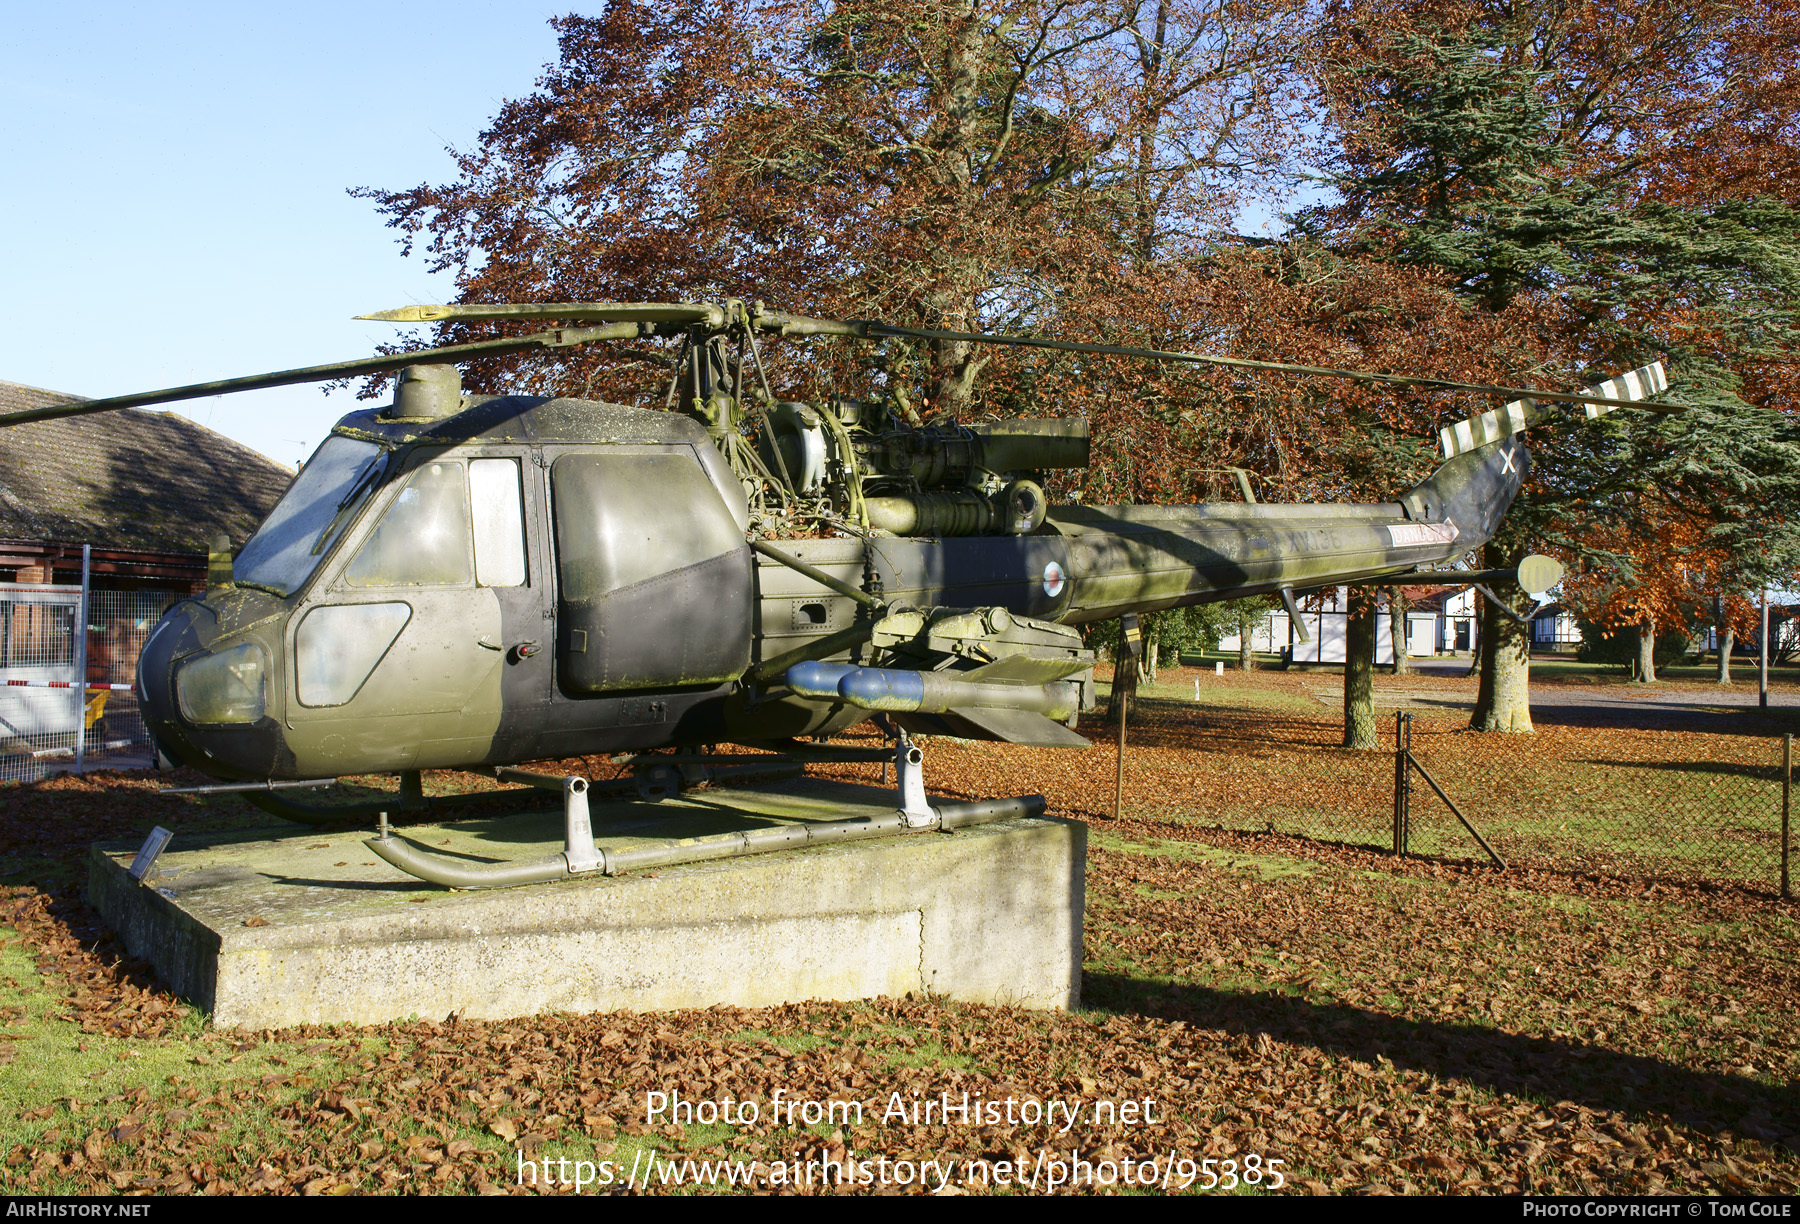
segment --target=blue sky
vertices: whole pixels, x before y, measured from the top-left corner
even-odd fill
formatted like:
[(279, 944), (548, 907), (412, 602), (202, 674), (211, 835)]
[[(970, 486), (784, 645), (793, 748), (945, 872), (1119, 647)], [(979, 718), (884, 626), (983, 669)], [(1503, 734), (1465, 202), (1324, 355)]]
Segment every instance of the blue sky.
[[(568, 8), (531, 1), (452, 0), (426, 5), (187, 3), (179, 6), (102, 2), (80, 6), (12, 5), (0, 36), (9, 68), (0, 78), (0, 280), (0, 379), (96, 397), (362, 356), (397, 334), (393, 327), (352, 321), (361, 312), (454, 296), (448, 278), (431, 278), (419, 258), (404, 259), (372, 206), (345, 193), (358, 185), (398, 188), (451, 177), (446, 147), (468, 148), (505, 99), (527, 93), (557, 50), (547, 19)], [(298, 387), (191, 402), (184, 413), (289, 465), (311, 451), (337, 418), (355, 406), (353, 394)]]

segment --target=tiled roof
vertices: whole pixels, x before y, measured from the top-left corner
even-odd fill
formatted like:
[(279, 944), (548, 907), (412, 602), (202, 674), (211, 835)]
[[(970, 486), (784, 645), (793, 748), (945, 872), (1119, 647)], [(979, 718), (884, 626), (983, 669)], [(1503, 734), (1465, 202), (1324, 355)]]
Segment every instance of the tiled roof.
[[(110, 548), (205, 552), (214, 533), (226, 531), (236, 549), (246, 540), (292, 481), (293, 471), (178, 414), (129, 409), (0, 428), (0, 537), (87, 543)], [(0, 381), (0, 412), (77, 402), (83, 397)]]

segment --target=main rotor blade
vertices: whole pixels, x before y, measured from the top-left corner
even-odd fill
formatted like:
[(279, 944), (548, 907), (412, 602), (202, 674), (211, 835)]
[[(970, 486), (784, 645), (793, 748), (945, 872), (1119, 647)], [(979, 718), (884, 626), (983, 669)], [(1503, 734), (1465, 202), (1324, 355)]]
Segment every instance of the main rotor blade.
[(560, 348), (599, 340), (636, 338), (643, 333), (639, 323), (620, 322), (598, 327), (556, 329), (524, 336), (411, 351), (146, 392), (0, 414), (0, 427), (245, 391), (372, 374), (416, 364), (452, 362), (476, 357), (506, 354), (536, 348)]
[(684, 324), (723, 328), (729, 317), (728, 309), (716, 303), (674, 303), (535, 303), (415, 305), (355, 317), (359, 319), (404, 323), (434, 322), (451, 319), (473, 321), (516, 319), (561, 319), (586, 322), (632, 322)]
[(852, 334), (871, 339), (900, 338), (970, 342), (1133, 357), (1355, 381), (1570, 403), (1642, 408), (1665, 413), (1684, 412), (1684, 406), (1656, 404), (1585, 393), (1554, 392), (1514, 387), (1465, 383), (1421, 376), (1399, 375), (1234, 358), (1202, 354), (1016, 336), (906, 328), (870, 321), (849, 321), (855, 330), (832, 334)]
[(718, 328), (743, 321), (758, 330), (785, 336), (833, 336), (872, 340), (895, 338), (978, 343), (1130, 357), (1352, 381), (1607, 407), (1636, 407), (1664, 413), (1683, 412), (1683, 407), (1606, 395), (1612, 384), (1573, 393), (1463, 382), (1419, 376), (1397, 375), (1184, 352), (1010, 335), (906, 328), (874, 321), (812, 318), (769, 309), (759, 304), (747, 307), (734, 299), (726, 303), (527, 303), (411, 306), (357, 317), (391, 322), (428, 322), (449, 319), (475, 320), (518, 319), (629, 320), (650, 323), (676, 323)]

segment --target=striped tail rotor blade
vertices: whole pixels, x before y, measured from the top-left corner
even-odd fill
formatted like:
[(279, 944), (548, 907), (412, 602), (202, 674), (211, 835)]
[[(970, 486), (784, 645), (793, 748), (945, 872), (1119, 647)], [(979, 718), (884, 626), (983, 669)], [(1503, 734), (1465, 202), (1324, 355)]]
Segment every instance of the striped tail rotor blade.
[[(1661, 393), (1669, 386), (1662, 362), (1658, 361), (1621, 375), (1588, 389), (1593, 395), (1608, 399), (1642, 400)], [(1583, 405), (1587, 419), (1594, 419), (1614, 410), (1613, 406), (1593, 403)]]
[(1440, 428), (1440, 442), (1446, 459), (1469, 452), (1518, 432), (1542, 420), (1545, 414), (1535, 400), (1513, 400), (1500, 409), (1488, 411)]
[[(1502, 407), (1441, 427), (1440, 441), (1445, 459), (1467, 453), (1549, 419), (1556, 406), (1526, 398), (1512, 401)], [(1663, 364), (1658, 361), (1584, 389), (1580, 394), (1606, 400), (1643, 400), (1666, 391), (1668, 384)], [(1589, 402), (1582, 404), (1586, 419), (1593, 419), (1612, 411), (1618, 405)]]

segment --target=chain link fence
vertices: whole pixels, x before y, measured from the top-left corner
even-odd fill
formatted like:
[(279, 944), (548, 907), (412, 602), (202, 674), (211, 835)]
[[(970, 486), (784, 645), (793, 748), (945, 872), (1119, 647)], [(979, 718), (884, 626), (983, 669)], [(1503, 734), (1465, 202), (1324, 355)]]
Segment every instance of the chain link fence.
[[(1471, 685), (1402, 680), (1377, 685), (1378, 747), (1368, 751), (1343, 748), (1342, 677), (1320, 672), (1249, 677), (1181, 669), (1140, 694), (1132, 707), (1121, 808), (1131, 818), (1250, 831), (1271, 831), (1428, 856), (1489, 861), (1487, 847), (1507, 863), (1633, 876), (1733, 882), (1771, 891), (1787, 889), (1787, 779), (1782, 726), (1749, 710), (1699, 710), (1685, 717), (1615, 702), (1540, 704), (1530, 736), (1469, 731)], [(1118, 731), (1096, 714), (1081, 729), (1099, 745), (1112, 745)], [(1084, 806), (1110, 813), (1113, 799), (1110, 767), (1103, 793), (1089, 794)], [(1403, 746), (1417, 765), (1400, 768)]]
[[(1783, 889), (1784, 736), (1711, 734), (1660, 730), (1649, 743), (1617, 732), (1593, 734), (1587, 751), (1557, 751), (1574, 745), (1553, 743), (1550, 752), (1493, 743), (1512, 738), (1440, 727), (1414, 729), (1410, 754), (1507, 861), (1635, 876), (1649, 875), (1740, 882)], [(1409, 852), (1454, 855), (1467, 852), (1471, 839), (1415, 769), (1409, 795), (1411, 816), (1403, 835)]]

